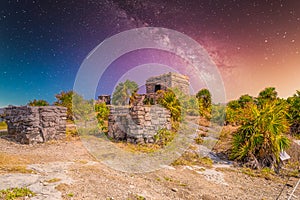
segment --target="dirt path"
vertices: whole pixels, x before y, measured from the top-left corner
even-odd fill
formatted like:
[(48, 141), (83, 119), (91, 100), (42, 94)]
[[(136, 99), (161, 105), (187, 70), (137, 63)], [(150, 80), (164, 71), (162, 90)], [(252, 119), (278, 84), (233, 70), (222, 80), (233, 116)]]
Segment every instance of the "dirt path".
[[(142, 199), (142, 197), (149, 199), (197, 199), (217, 199), (276, 199), (280, 191), (284, 184), (283, 180), (275, 181), (267, 180), (263, 178), (252, 177), (242, 173), (234, 168), (227, 165), (216, 165), (210, 169), (199, 166), (177, 166), (175, 167), (167, 166), (163, 169), (148, 173), (133, 174), (116, 171), (97, 161), (91, 156), (83, 146), (80, 140), (54, 142), (32, 146), (16, 144), (0, 138), (0, 157), (13, 158), (15, 165), (26, 164), (27, 168), (33, 171), (30, 173), (24, 174), (8, 172), (3, 169), (0, 172), (0, 189), (26, 186), (38, 194), (31, 199), (116, 199), (124, 200), (129, 199)], [(297, 179), (291, 179), (280, 199), (287, 199), (287, 195), (294, 189), (290, 186), (297, 183)], [(300, 188), (295, 193), (295, 199), (300, 198)]]

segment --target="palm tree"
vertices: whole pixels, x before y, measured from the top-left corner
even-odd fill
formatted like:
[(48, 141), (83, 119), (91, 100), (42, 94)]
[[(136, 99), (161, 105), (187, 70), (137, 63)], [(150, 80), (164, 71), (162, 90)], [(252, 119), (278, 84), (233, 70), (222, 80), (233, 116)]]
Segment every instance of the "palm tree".
[(268, 101), (273, 101), (277, 99), (277, 96), (278, 94), (275, 88), (273, 87), (268, 87), (266, 88), (260, 92), (257, 98), (257, 102), (259, 106), (261, 106), (267, 102)]
[(171, 118), (175, 121), (180, 121), (182, 116), (181, 117), (182, 111), (181, 113), (182, 109), (180, 103), (174, 92), (171, 90), (167, 90), (169, 91), (164, 92), (162, 96), (163, 97), (158, 98), (158, 103), (160, 104), (171, 112)]
[(290, 143), (289, 139), (284, 135), (288, 131), (289, 125), (286, 117), (287, 111), (287, 105), (281, 101), (272, 101), (268, 102), (262, 106), (262, 108), (259, 107), (254, 103), (249, 106), (249, 116), (247, 116), (247, 121), (240, 127), (236, 133), (233, 138), (233, 145), (231, 157), (235, 159), (247, 162), (247, 161), (251, 160), (254, 168), (266, 167), (270, 167), (272, 168), (278, 165), (280, 161), (279, 158), (280, 152), (284, 150), (289, 147)]

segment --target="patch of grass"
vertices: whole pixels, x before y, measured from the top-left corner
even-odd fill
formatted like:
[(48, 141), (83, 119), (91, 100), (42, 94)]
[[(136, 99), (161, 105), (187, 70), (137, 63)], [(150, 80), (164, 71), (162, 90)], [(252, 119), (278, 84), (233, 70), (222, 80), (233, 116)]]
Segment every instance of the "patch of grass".
[[(146, 198), (138, 194), (130, 194), (128, 198), (125, 200), (146, 200)], [(110, 199), (114, 199), (112, 198), (107, 198)]]
[(300, 167), (300, 162), (298, 161), (292, 162), (294, 161), (290, 161), (288, 162), (287, 162), (284, 169), (282, 169), (282, 173), (287, 176), (291, 177), (295, 177), (296, 178), (300, 177), (300, 170), (299, 165)]
[(66, 135), (67, 139), (69, 137), (78, 137), (79, 135), (79, 134), (76, 128), (68, 128), (67, 126), (66, 131)]
[(239, 171), (242, 173), (252, 177), (256, 177), (256, 175), (254, 171), (255, 170), (253, 170), (249, 168), (243, 168)]
[(146, 200), (146, 198), (140, 195), (136, 195), (136, 199), (139, 200)]
[(245, 167), (241, 168), (240, 172), (252, 177), (257, 177), (264, 178), (268, 180), (273, 180), (277, 177), (276, 176), (275, 172), (271, 169), (266, 167), (260, 170), (255, 170), (248, 168)]
[(19, 173), (32, 173), (35, 171), (27, 169), (26, 164), (29, 164), (28, 159), (22, 158), (18, 156), (15, 155), (2, 153), (0, 151), (0, 172)]
[(52, 179), (46, 180), (47, 183), (53, 183), (61, 181), (62, 180), (58, 178), (54, 178)]
[(196, 152), (192, 151), (185, 151), (187, 152), (183, 153), (181, 157), (180, 157), (172, 163), (173, 166), (180, 165), (188, 165), (186, 166), (198, 165), (206, 167), (211, 168), (213, 164), (213, 162), (210, 158), (206, 157), (202, 157), (197, 154)]
[(174, 180), (172, 178), (168, 177), (164, 177), (164, 181), (165, 180), (169, 182), (173, 182)]
[(160, 149), (161, 147), (157, 144), (136, 144), (121, 142), (115, 144), (117, 145), (117, 146), (127, 151), (135, 153), (152, 153)]
[(175, 184), (179, 186), (185, 187), (188, 185), (186, 183), (182, 183), (180, 180), (176, 180), (170, 177), (163, 177), (164, 180), (171, 183)]
[(2, 121), (1, 123), (0, 121), (0, 130), (6, 130), (7, 129), (7, 125), (6, 122)]
[(62, 192), (65, 192), (69, 187), (69, 185), (64, 183), (62, 183), (58, 185), (54, 188)]
[(29, 169), (28, 170), (26, 166), (19, 165), (17, 166), (13, 166), (7, 165), (5, 166), (0, 166), (0, 172), (3, 171), (1, 172), (14, 173), (30, 173), (30, 174), (34, 173), (34, 171)]
[(68, 193), (67, 196), (70, 197), (74, 197), (74, 194), (72, 193)]
[(21, 188), (13, 188), (2, 190), (0, 190), (0, 195), (1, 199), (8, 200), (12, 200), (23, 197), (32, 197), (36, 195), (36, 194), (27, 188), (23, 187)]
[(199, 160), (200, 165), (205, 165), (203, 166), (211, 168), (213, 164), (213, 160), (211, 158), (207, 157), (201, 157)]

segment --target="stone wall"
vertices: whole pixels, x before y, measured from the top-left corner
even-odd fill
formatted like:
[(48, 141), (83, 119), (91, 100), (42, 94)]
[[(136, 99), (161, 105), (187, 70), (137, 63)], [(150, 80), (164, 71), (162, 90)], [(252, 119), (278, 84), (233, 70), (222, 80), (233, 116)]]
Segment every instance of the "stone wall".
[(154, 136), (159, 129), (165, 128), (169, 130), (171, 129), (171, 117), (170, 112), (166, 109), (162, 107), (157, 105), (152, 106), (138, 105), (134, 105), (136, 106), (128, 107), (110, 106), (110, 113), (108, 121), (108, 137), (116, 140), (120, 140), (129, 142), (134, 143), (154, 143)]
[(60, 139), (65, 137), (66, 125), (66, 113), (67, 109), (65, 107), (55, 106), (22, 106), (18, 107), (14, 106), (11, 106), (4, 109), (4, 118), (8, 126), (8, 134), (14, 138), (18, 142), (26, 144), (40, 143), (48, 141), (54, 139)]

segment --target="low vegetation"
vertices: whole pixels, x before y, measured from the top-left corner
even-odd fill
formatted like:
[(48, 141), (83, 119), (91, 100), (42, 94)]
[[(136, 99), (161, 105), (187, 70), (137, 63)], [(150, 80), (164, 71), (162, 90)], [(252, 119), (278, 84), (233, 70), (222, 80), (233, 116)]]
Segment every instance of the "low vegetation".
[(95, 110), (98, 123), (99, 128), (104, 132), (107, 132), (108, 128), (108, 124), (107, 122), (109, 114), (109, 109), (105, 103), (98, 103), (96, 104), (95, 105)]
[(34, 99), (34, 100), (29, 102), (27, 105), (32, 106), (49, 106), (50, 104), (45, 100), (38, 100)]
[(271, 168), (278, 167), (280, 162), (280, 157), (279, 159), (280, 152), (285, 150), (290, 146), (290, 141), (285, 134), (287, 133), (288, 129), (288, 122), (286, 118), (286, 106), (277, 101), (270, 102), (265, 102), (263, 106), (259, 107), (255, 104), (250, 104), (247, 119), (234, 135), (233, 140), (232, 153), (231, 158), (247, 162), (251, 162), (252, 168), (258, 168), (269, 167)]
[(213, 162), (210, 158), (206, 157), (203, 157), (199, 155), (199, 154), (194, 151), (190, 149), (190, 150), (185, 151), (179, 158), (172, 163), (173, 166), (181, 165), (188, 166), (199, 165), (205, 167), (211, 168), (213, 164)]
[(28, 159), (11, 154), (1, 153), (0, 151), (0, 173), (21, 173), (33, 173), (33, 171), (28, 169), (27, 170), (26, 164), (29, 162)]
[(0, 198), (6, 200), (11, 200), (23, 198), (29, 198), (35, 196), (35, 193), (33, 192), (29, 189), (25, 187), (21, 187), (23, 188), (13, 188), (2, 190), (0, 190)]
[(3, 121), (1, 122), (0, 123), (0, 130), (6, 130), (7, 128), (7, 124)]

